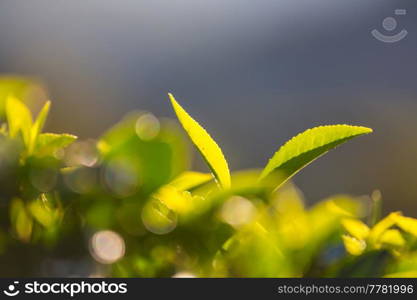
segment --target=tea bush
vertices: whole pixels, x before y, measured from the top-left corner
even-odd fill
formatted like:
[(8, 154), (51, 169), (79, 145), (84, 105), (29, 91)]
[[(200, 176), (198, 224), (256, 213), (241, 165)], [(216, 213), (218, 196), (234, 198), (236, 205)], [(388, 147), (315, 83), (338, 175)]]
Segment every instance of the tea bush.
[[(131, 113), (96, 140), (79, 140), (72, 134), (43, 133), (43, 128), (51, 105), (47, 101), (34, 119), (28, 107), (33, 89), (37, 84), (25, 79), (8, 77), (0, 79), (0, 115), (4, 120), (0, 133), (0, 276), (20, 276), (201, 277), (398, 277), (417, 276), (417, 221), (395, 212), (381, 219), (379, 215), (381, 196), (376, 190), (370, 197), (336, 195), (309, 207), (305, 206), (302, 193), (288, 180), (304, 167), (333, 148), (355, 137), (373, 132), (370, 128), (347, 125), (331, 125), (312, 128), (296, 136), (279, 148), (263, 169), (231, 172), (221, 149), (211, 137), (182, 107), (170, 93), (169, 97), (175, 113), (184, 131), (172, 120), (159, 119), (149, 113)], [(188, 138), (207, 163), (210, 173), (190, 171), (191, 153)]]

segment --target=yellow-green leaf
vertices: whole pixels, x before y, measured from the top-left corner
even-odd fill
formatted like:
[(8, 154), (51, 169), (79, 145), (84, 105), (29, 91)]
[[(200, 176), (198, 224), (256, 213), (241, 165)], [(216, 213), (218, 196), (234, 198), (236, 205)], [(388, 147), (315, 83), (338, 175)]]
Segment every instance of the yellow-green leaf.
[(0, 116), (3, 117), (5, 113), (5, 107), (8, 97), (13, 96), (21, 100), (24, 104), (28, 99), (33, 100), (33, 98), (39, 99), (36, 95), (43, 96), (44, 92), (43, 88), (37, 80), (30, 78), (12, 75), (0, 75)]
[(9, 129), (9, 133), (10, 137), (14, 137), (20, 132), (21, 132), (25, 144), (28, 145), (30, 140), (30, 132), (32, 125), (32, 116), (30, 110), (21, 101), (14, 97), (9, 97), (6, 102), (6, 113)]
[(31, 129), (30, 134), (30, 141), (28, 149), (30, 155), (33, 151), (36, 145), (36, 141), (38, 136), (41, 132), (45, 123), (47, 117), (49, 112), (50, 106), (50, 101), (47, 101), (39, 113)]
[(282, 146), (269, 161), (258, 180), (262, 180), (273, 172), (278, 172), (281, 178), (277, 185), (277, 188), (307, 165), (333, 148), (355, 137), (372, 132), (372, 129), (360, 126), (340, 125), (328, 125), (313, 128), (305, 131), (294, 137)]
[(193, 209), (193, 197), (189, 192), (185, 191), (185, 192), (178, 189), (173, 186), (167, 185), (159, 189), (152, 197), (160, 201), (170, 209), (178, 213), (183, 214), (187, 213)]
[(47, 133), (43, 133), (38, 136), (37, 142), (35, 150), (35, 154), (39, 156), (54, 155), (57, 150), (64, 148), (74, 142), (77, 138), (76, 136), (69, 134), (59, 134)]
[(230, 174), (227, 162), (220, 148), (203, 127), (202, 127), (185, 111), (175, 99), (173, 95), (169, 94), (170, 101), (177, 116), (184, 129), (187, 133), (191, 140), (203, 157), (216, 178), (222, 187), (229, 188), (231, 184)]
[(393, 246), (397, 246), (399, 247), (404, 245), (405, 243), (405, 241), (401, 234), (398, 230), (394, 229), (388, 229), (390, 230), (386, 230), (381, 236), (379, 241), (381, 242), (379, 243), (387, 244)]
[(412, 218), (408, 217), (404, 217), (404, 216), (399, 215), (397, 216), (396, 217), (396, 225), (406, 232), (407, 232), (416, 237), (417, 237), (417, 219)]
[(362, 241), (355, 238), (347, 235), (343, 235), (342, 237), (346, 251), (350, 254), (356, 256), (362, 254), (366, 248), (366, 244), (365, 241)]
[(58, 208), (51, 207), (51, 205), (48, 205), (48, 199), (45, 194), (41, 194), (38, 198), (33, 201), (29, 203), (28, 208), (29, 211), (32, 215), (34, 219), (47, 228), (54, 225), (58, 220), (61, 216), (62, 211)]
[(366, 239), (369, 234), (370, 230), (368, 226), (361, 221), (356, 219), (344, 219), (343, 221), (342, 219), (342, 224), (345, 230), (352, 236), (359, 240), (362, 240)]
[(10, 208), (10, 212), (11, 222), (14, 230), (18, 238), (24, 242), (28, 242), (31, 238), (33, 225), (33, 220), (27, 210), (23, 201), (19, 198), (15, 198), (11, 200)]
[(369, 243), (373, 246), (379, 247), (378, 246), (379, 240), (383, 233), (395, 224), (397, 219), (401, 214), (400, 212), (392, 212), (386, 217), (379, 221), (371, 230), (369, 234), (369, 239), (368, 237)]
[(383, 276), (383, 277), (388, 278), (417, 278), (417, 272), (416, 270), (413, 270), (409, 271), (405, 271), (393, 273), (388, 274)]
[(179, 190), (183, 191), (192, 189), (201, 185), (209, 181), (213, 178), (211, 174), (209, 173), (205, 173), (190, 171), (185, 171), (178, 176), (172, 181), (168, 184), (172, 186), (173, 186)]

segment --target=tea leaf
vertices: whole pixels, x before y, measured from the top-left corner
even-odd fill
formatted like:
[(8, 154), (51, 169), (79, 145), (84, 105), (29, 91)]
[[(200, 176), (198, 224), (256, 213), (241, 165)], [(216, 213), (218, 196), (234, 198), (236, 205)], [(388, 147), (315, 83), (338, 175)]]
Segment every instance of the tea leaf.
[(211, 174), (209, 173), (203, 173), (191, 171), (187, 171), (182, 173), (168, 184), (175, 187), (179, 190), (183, 191), (192, 189), (201, 185), (209, 181), (213, 178)]
[(22, 136), (25, 143), (27, 146), (29, 144), (30, 136), (30, 132), (32, 125), (32, 116), (30, 110), (21, 101), (14, 97), (9, 97), (6, 102), (6, 114), (8, 122), (9, 128), (9, 133), (10, 137), (15, 137), (20, 131), (22, 134)]
[(62, 211), (58, 208), (51, 207), (48, 204), (48, 200), (45, 194), (41, 194), (38, 198), (30, 202), (28, 206), (28, 209), (34, 219), (47, 228), (54, 225), (61, 215)]
[(261, 174), (259, 180), (263, 180), (274, 171), (279, 172), (281, 177), (277, 187), (281, 186), (285, 182), (310, 163), (330, 150), (352, 138), (358, 136), (372, 132), (372, 129), (360, 126), (340, 125), (329, 125), (312, 128), (305, 131), (294, 137), (282, 146), (269, 161)]
[(345, 230), (351, 235), (359, 240), (362, 240), (366, 239), (369, 234), (370, 230), (368, 226), (359, 220), (353, 219), (344, 219), (343, 221), (342, 219), (342, 224)]
[(131, 174), (132, 179), (134, 175), (138, 179), (135, 184), (138, 183), (142, 193), (150, 194), (154, 192), (162, 186), (168, 183), (188, 168), (189, 164), (189, 148), (187, 144), (182, 130), (174, 121), (161, 120), (160, 125), (159, 134), (152, 139), (148, 140), (144, 140), (138, 136), (137, 125), (143, 114), (134, 112), (129, 114), (118, 123), (108, 130), (99, 140), (97, 147), (104, 163), (114, 170), (123, 164), (123, 169), (128, 169)]
[(407, 271), (392, 273), (382, 276), (385, 278), (417, 278), (417, 271), (413, 270), (409, 271)]
[(394, 229), (390, 229), (388, 230), (387, 230), (381, 235), (380, 240), (381, 243), (388, 244), (392, 246), (403, 246), (405, 243), (405, 241), (401, 234), (398, 230)]
[(8, 97), (13, 96), (20, 100), (24, 103), (30, 99), (31, 100), (38, 99), (43, 96), (45, 92), (42, 86), (38, 81), (31, 78), (24, 77), (20, 76), (10, 75), (0, 75), (0, 117), (3, 117), (5, 113), (5, 107)]
[(40, 134), (42, 130), (49, 112), (50, 106), (50, 101), (47, 101), (39, 113), (31, 129), (30, 134), (30, 141), (28, 149), (30, 155), (33, 151), (35, 147), (37, 138), (39, 134)]
[(417, 219), (402, 216), (398, 215), (397, 217), (396, 215), (396, 223), (398, 227), (399, 227), (406, 232), (407, 232), (416, 237), (417, 237)]
[(378, 222), (371, 230), (368, 237), (369, 243), (373, 246), (378, 248), (378, 244), (380, 239), (384, 232), (386, 232), (391, 226), (395, 225), (397, 218), (402, 214), (399, 212), (393, 212)]
[(174, 110), (180, 122), (190, 138), (205, 160), (211, 170), (222, 187), (229, 188), (231, 184), (230, 174), (227, 162), (220, 148), (203, 127), (200, 126), (177, 102), (172, 94), (168, 94)]
[(39, 135), (36, 147), (36, 155), (54, 155), (56, 151), (69, 145), (74, 142), (77, 138), (76, 136), (69, 134), (58, 134), (48, 133), (44, 133)]
[(31, 239), (33, 225), (33, 221), (30, 215), (27, 211), (24, 203), (21, 199), (17, 198), (13, 198), (10, 205), (10, 216), (13, 227), (16, 234), (19, 239), (27, 243)]
[(346, 250), (349, 254), (357, 256), (358, 255), (362, 254), (366, 247), (366, 243), (353, 237), (347, 235), (343, 235), (342, 237)]

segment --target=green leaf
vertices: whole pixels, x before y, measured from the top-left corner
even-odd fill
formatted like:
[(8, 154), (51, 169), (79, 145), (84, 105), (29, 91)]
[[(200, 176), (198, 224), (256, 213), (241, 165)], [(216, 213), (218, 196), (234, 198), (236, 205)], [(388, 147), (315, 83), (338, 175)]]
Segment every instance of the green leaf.
[(59, 219), (63, 213), (59, 207), (54, 207), (49, 203), (50, 201), (45, 194), (41, 194), (39, 197), (32, 201), (28, 205), (28, 210), (36, 221), (37, 221), (46, 228), (53, 226)]
[(10, 137), (15, 137), (20, 132), (21, 132), (25, 144), (28, 145), (30, 140), (30, 132), (32, 125), (32, 116), (30, 110), (21, 101), (14, 97), (9, 97), (6, 102), (6, 114), (8, 122), (9, 129), (9, 133)]
[(39, 113), (31, 129), (30, 134), (30, 141), (28, 149), (29, 154), (31, 154), (34, 150), (36, 143), (37, 138), (39, 134), (40, 134), (42, 130), (49, 112), (50, 106), (50, 101), (47, 101)]
[[(160, 127), (158, 135), (152, 139), (144, 140), (140, 137), (137, 130), (137, 124), (145, 114), (138, 112), (129, 113), (129, 114), (105, 133), (99, 140), (97, 147), (100, 153), (100, 158), (109, 169), (116, 171), (121, 168), (130, 173), (130, 179), (126, 178), (125, 183), (132, 179), (137, 184), (141, 194), (150, 194), (162, 186), (168, 183), (189, 167), (189, 147), (182, 129), (172, 120), (160, 120)], [(118, 191), (122, 187), (119, 184)]]
[(16, 234), (19, 239), (27, 243), (31, 238), (33, 226), (33, 220), (27, 210), (24, 203), (21, 199), (17, 198), (13, 198), (10, 205), (10, 213), (11, 223)]
[(203, 127), (202, 127), (179, 105), (172, 94), (168, 94), (175, 112), (180, 122), (190, 138), (203, 157), (216, 178), (223, 188), (229, 188), (231, 185), (230, 173), (227, 162), (220, 148)]
[(43, 156), (50, 155), (54, 155), (56, 151), (65, 147), (69, 145), (74, 142), (77, 138), (76, 136), (69, 134), (59, 134), (47, 133), (43, 133), (38, 136), (35, 152), (36, 155)]
[(379, 250), (377, 251), (370, 251), (366, 252), (359, 256), (353, 257), (353, 260), (347, 260), (342, 264), (340, 269), (338, 270), (336, 274), (331, 275), (331, 277), (340, 277), (344, 278), (361, 277), (373, 278), (380, 277), (385, 273), (387, 263), (392, 260), (392, 256), (390, 255), (388, 251), (383, 251)]
[(278, 183), (277, 188), (279, 187), (303, 168), (333, 148), (355, 137), (372, 132), (372, 129), (360, 126), (340, 125), (328, 125), (313, 128), (305, 131), (294, 137), (282, 146), (269, 161), (260, 176), (259, 181), (264, 179), (273, 172), (278, 172), (282, 178)]
[(205, 173), (190, 171), (185, 171), (178, 176), (172, 181), (168, 184), (172, 186), (173, 186), (179, 190), (183, 191), (192, 189), (210, 181), (214, 177), (209, 173)]

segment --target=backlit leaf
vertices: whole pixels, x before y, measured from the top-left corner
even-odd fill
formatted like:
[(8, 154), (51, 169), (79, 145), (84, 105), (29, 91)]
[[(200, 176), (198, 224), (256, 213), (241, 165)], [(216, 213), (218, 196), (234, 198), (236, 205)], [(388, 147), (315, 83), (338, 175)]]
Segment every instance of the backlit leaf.
[(396, 215), (396, 225), (406, 232), (410, 233), (412, 235), (417, 237), (417, 219), (402, 216), (398, 215), (397, 217)]
[(269, 161), (258, 180), (262, 180), (275, 171), (279, 173), (281, 177), (277, 187), (281, 185), (303, 168), (310, 163), (333, 148), (355, 137), (372, 132), (372, 129), (360, 126), (340, 125), (329, 125), (312, 128), (305, 131), (294, 137), (282, 146)]
[(221, 186), (225, 188), (229, 188), (231, 184), (230, 174), (227, 162), (220, 148), (203, 127), (200, 126), (177, 102), (172, 94), (168, 94), (174, 110), (180, 122), (190, 138), (205, 160)]
[(25, 143), (27, 146), (29, 144), (30, 136), (30, 132), (32, 125), (32, 116), (30, 110), (19, 100), (14, 97), (9, 97), (6, 102), (6, 114), (9, 127), (9, 135), (14, 138), (20, 131), (22, 134), (22, 136)]
[(382, 277), (389, 278), (417, 278), (417, 271), (413, 270), (409, 271), (407, 271), (392, 273), (385, 275)]
[(15, 198), (11, 201), (10, 210), (10, 216), (14, 231), (19, 239), (27, 243), (31, 238), (33, 225), (33, 221), (30, 215), (26, 209), (24, 202), (20, 198)]
[(347, 252), (352, 255), (358, 255), (362, 254), (366, 247), (366, 243), (353, 237), (347, 235), (343, 235), (342, 237)]
[(351, 235), (357, 239), (362, 240), (366, 239), (368, 235), (370, 230), (368, 226), (359, 220), (353, 219), (344, 219), (343, 221), (342, 219), (342, 224), (345, 230)]
[(388, 229), (390, 230), (386, 230), (381, 236), (379, 241), (384, 244), (387, 244), (393, 246), (403, 246), (405, 243), (405, 241), (401, 234), (398, 230), (394, 229)]
[(379, 243), (380, 238), (384, 232), (394, 225), (395, 225), (397, 218), (402, 214), (399, 212), (392, 212), (386, 217), (381, 220), (371, 229), (368, 239), (370, 244), (375, 247), (379, 247), (378, 243)]
[(29, 144), (28, 149), (30, 155), (33, 151), (35, 147), (37, 138), (39, 134), (40, 134), (42, 130), (49, 112), (50, 106), (50, 101), (47, 101), (39, 113), (31, 129), (30, 134), (30, 140)]
[(44, 133), (39, 135), (37, 142), (35, 154), (40, 156), (49, 155), (54, 155), (56, 151), (65, 147), (69, 145), (74, 142), (77, 138), (76, 136), (69, 134), (58, 134), (48, 133)]
[(5, 113), (5, 107), (8, 97), (13, 96), (25, 103), (28, 101), (35, 102), (39, 100), (45, 96), (45, 91), (40, 83), (36, 79), (12, 75), (0, 75), (0, 116), (3, 117)]
[(201, 185), (209, 181), (213, 178), (211, 174), (209, 173), (205, 173), (190, 171), (186, 171), (181, 174), (168, 184), (175, 187), (179, 190), (185, 191), (186, 190), (192, 189)]

